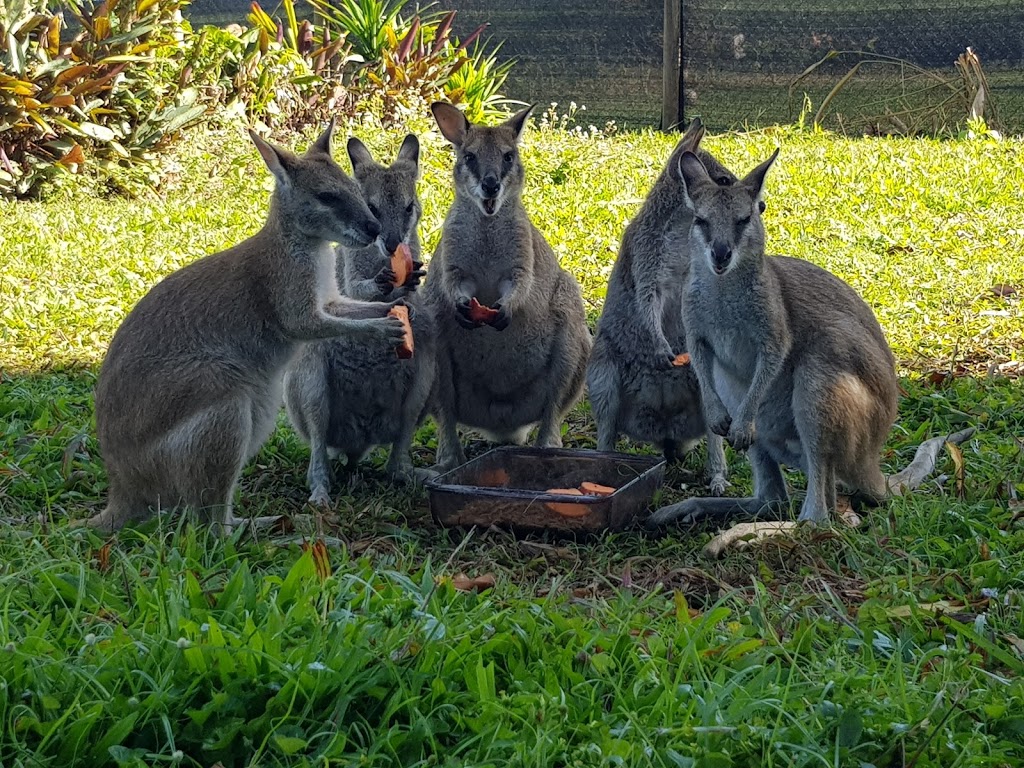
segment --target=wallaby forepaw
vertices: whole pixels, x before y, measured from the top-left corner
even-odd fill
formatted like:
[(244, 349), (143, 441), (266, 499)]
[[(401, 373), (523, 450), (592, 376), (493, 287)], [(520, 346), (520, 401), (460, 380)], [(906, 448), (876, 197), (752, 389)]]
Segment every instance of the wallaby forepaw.
[(726, 437), (730, 435), (732, 423), (731, 417), (724, 410), (720, 413), (709, 415), (707, 422), (708, 428), (713, 433), (721, 437)]
[(383, 342), (390, 346), (399, 346), (405, 341), (405, 324), (398, 317), (389, 316), (374, 322), (378, 324), (380, 337)]
[(410, 273), (402, 287), (410, 291), (414, 291), (418, 287), (421, 280), (426, 274), (426, 270), (422, 269), (422, 264), (420, 264), (414, 271)]
[(472, 311), (471, 306), (471, 299), (460, 299), (456, 301), (454, 317), (460, 326), (466, 329), (471, 330), (482, 327), (483, 323), (479, 321), (472, 319), (471, 315)]
[(746, 451), (753, 443), (756, 438), (756, 433), (753, 422), (734, 423), (729, 430), (726, 438), (735, 451)]
[(510, 313), (506, 307), (499, 304), (496, 304), (491, 307), (499, 312), (489, 324), (498, 331), (503, 331), (510, 325), (512, 318)]
[(711, 495), (718, 497), (725, 495), (726, 489), (731, 485), (727, 480), (724, 474), (720, 473), (715, 473), (710, 479), (707, 486)]
[(382, 298), (391, 294), (397, 276), (389, 266), (384, 266), (374, 277), (374, 281), (378, 288)]

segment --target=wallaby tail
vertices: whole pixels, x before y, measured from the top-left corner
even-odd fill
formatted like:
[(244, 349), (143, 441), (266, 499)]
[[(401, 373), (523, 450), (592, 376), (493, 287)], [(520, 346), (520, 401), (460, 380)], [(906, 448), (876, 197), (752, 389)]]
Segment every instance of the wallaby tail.
[(888, 493), (890, 497), (903, 494), (920, 486), (933, 472), (940, 452), (946, 443), (960, 445), (972, 437), (976, 431), (975, 427), (971, 427), (945, 436), (932, 438), (923, 442), (918, 448), (912, 461), (906, 468), (892, 475), (886, 477)]

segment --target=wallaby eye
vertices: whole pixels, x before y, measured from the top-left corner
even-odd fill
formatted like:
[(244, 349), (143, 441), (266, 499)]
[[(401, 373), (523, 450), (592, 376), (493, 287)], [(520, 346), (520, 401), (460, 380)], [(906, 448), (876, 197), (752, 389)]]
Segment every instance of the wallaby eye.
[(380, 212), (378, 208), (371, 202), (368, 206), (370, 213), (376, 218), (380, 219)]
[(510, 151), (505, 153), (503, 159), (506, 164), (511, 164), (514, 159), (514, 153)]
[(414, 209), (414, 204), (415, 203), (411, 202), (407, 205), (406, 210), (406, 214), (412, 214)]
[(335, 193), (327, 192), (316, 194), (317, 200), (326, 207), (331, 208), (341, 207), (343, 202), (341, 196)]
[(750, 221), (752, 217), (748, 216), (737, 221), (737, 225), (741, 227), (746, 226)]
[(758, 203), (758, 207), (759, 213), (764, 213), (766, 206), (765, 202), (763, 200), (759, 200)]
[(471, 152), (467, 152), (464, 154), (464, 158), (467, 165), (474, 165), (476, 162), (476, 155)]
[(724, 175), (720, 176), (716, 179), (716, 183), (720, 186), (730, 186), (732, 182), (730, 178)]

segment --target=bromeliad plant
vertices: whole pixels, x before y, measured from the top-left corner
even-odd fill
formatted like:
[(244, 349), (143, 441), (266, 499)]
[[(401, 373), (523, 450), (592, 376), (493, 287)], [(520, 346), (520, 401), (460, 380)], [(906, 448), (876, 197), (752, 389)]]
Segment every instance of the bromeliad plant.
[(499, 94), (513, 63), (497, 64), (494, 50), (488, 53), (479, 41), (487, 25), (481, 25), (461, 41), (452, 33), (456, 12), (429, 11), (432, 4), (417, 9), (417, 14), (407, 19), (400, 15), (408, 0), (309, 0), (319, 16), (347, 37), (354, 50), (364, 61), (355, 84), (385, 123), (400, 122), (405, 115), (423, 113), (430, 101), (440, 98), (465, 106), (471, 120), (505, 115), (510, 103)]
[(88, 162), (102, 166), (150, 164), (156, 150), (182, 128), (201, 119), (206, 109), (196, 103), (196, 94), (179, 75), (187, 25), (182, 21), (181, 9), (187, 0), (108, 0), (97, 5), (69, 2), (64, 5), (78, 27), (74, 35), (66, 34), (65, 14), (50, 12), (47, 0), (0, 1), (0, 195), (26, 196), (60, 169), (75, 170)]

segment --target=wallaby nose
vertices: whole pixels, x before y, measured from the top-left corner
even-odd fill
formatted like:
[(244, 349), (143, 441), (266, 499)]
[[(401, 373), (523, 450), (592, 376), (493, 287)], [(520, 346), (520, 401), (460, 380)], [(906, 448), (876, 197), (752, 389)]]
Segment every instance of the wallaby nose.
[(732, 257), (732, 252), (731, 248), (728, 244), (716, 239), (712, 244), (711, 250), (712, 252), (712, 261), (716, 271), (721, 270), (728, 266)]
[(394, 253), (402, 242), (402, 239), (395, 234), (388, 234), (385, 238), (385, 246), (388, 253)]
[(481, 181), (481, 188), (484, 194), (490, 197), (496, 197), (500, 189), (500, 183), (497, 177), (489, 174), (484, 177)]

